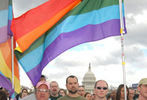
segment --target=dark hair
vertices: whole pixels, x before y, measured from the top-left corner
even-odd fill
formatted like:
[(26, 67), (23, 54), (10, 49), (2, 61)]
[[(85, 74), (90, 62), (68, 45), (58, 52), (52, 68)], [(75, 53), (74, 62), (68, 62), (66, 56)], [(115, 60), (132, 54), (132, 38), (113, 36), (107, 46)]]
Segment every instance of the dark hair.
[(21, 93), (20, 93), (18, 94), (17, 94), (15, 98), (17, 99), (15, 100), (19, 100), (19, 98), (21, 95)]
[(91, 93), (87, 92), (86, 92), (84, 96), (85, 97), (89, 94)]
[(79, 88), (82, 87), (85, 89), (85, 86), (83, 85), (79, 85)]
[(41, 75), (41, 78), (46, 78), (45, 75)]
[(0, 91), (0, 100), (7, 100), (7, 95), (5, 91), (1, 90)]
[(25, 88), (23, 88), (21, 92), (23, 92), (25, 89), (28, 94), (28, 90)]
[(105, 82), (108, 88), (108, 83), (104, 80), (99, 80), (95, 82), (94, 88), (96, 88), (97, 83), (101, 81)]
[[(117, 89), (116, 96), (116, 100), (120, 100), (121, 94), (121, 89), (124, 88), (124, 84), (120, 84), (118, 88)], [(129, 90), (127, 86), (126, 85), (127, 93), (127, 100), (129, 100), (129, 95), (128, 97), (129, 91)]]
[(71, 75), (67, 77), (66, 80), (66, 85), (68, 83), (68, 79), (71, 78), (76, 78), (78, 83), (78, 80), (76, 76), (72, 75)]
[(67, 94), (65, 89), (60, 89), (59, 92), (60, 95), (60, 91), (64, 91), (65, 95)]

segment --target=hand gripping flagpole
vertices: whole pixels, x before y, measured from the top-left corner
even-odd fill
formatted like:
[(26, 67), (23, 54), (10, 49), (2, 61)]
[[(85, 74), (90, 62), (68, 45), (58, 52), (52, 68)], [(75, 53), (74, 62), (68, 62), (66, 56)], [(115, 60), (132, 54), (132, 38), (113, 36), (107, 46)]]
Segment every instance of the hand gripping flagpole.
[(121, 29), (120, 30), (121, 38), (121, 42), (122, 56), (122, 62), (123, 76), (123, 80), (125, 95), (125, 100), (127, 100), (127, 96), (126, 87), (126, 75), (125, 66), (125, 62), (124, 49), (124, 32), (125, 34), (124, 29), (124, 25), (123, 14), (122, 9), (123, 11), (122, 6), (122, 0), (119, 0), (119, 4), (120, 16), (120, 25)]

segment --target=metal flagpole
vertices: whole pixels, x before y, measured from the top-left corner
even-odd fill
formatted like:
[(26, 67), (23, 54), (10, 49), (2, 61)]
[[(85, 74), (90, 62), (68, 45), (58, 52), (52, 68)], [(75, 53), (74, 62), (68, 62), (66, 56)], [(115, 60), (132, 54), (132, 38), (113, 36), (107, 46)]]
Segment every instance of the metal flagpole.
[(120, 31), (121, 35), (121, 42), (122, 56), (122, 62), (123, 76), (123, 80), (125, 95), (125, 100), (127, 100), (127, 96), (126, 87), (126, 76), (125, 63), (124, 49), (124, 22), (123, 18), (122, 5), (122, 0), (119, 0), (119, 4), (120, 16), (120, 25), (121, 27)]
[(12, 64), (12, 89), (14, 89), (14, 53), (13, 46), (14, 48), (13, 43), (14, 43), (13, 40), (13, 36), (11, 36), (11, 54), (12, 58), (11, 56), (12, 62), (11, 60)]

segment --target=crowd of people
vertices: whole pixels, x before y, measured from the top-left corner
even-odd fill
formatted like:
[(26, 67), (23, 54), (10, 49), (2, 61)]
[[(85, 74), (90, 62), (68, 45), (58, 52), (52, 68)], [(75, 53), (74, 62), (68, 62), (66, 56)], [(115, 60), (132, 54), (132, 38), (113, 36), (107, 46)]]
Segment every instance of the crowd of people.
[[(39, 82), (37, 84), (34, 88), (35, 88), (34, 92), (30, 94), (29, 93), (27, 89), (22, 89), (21, 93), (17, 95), (15, 99), (18, 100), (125, 100), (125, 98), (128, 100), (147, 100), (147, 78), (144, 78), (139, 81), (137, 90), (132, 89), (134, 88), (129, 88), (125, 85), (124, 87), (124, 84), (120, 84), (117, 89), (110, 92), (108, 87), (109, 87), (108, 83), (104, 80), (98, 80), (96, 81), (94, 86), (93, 93), (87, 92), (85, 90), (84, 86), (80, 86), (78, 82), (78, 78), (76, 76), (72, 75), (71, 75), (66, 78), (66, 89), (60, 89), (58, 83), (55, 81), (47, 82), (45, 76), (42, 75)], [(1, 88), (0, 93), (0, 100), (8, 100), (8, 96)]]

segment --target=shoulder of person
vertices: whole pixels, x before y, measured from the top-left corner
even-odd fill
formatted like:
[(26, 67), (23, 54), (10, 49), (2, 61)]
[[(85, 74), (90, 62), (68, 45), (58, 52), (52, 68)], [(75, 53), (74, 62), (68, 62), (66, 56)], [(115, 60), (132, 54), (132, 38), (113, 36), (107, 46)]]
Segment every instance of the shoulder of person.
[(88, 100), (84, 97), (82, 96), (78, 97), (82, 100)]
[(20, 100), (36, 100), (36, 97), (34, 93), (31, 94), (27, 96)]
[(65, 99), (69, 96), (66, 95), (64, 96), (62, 98), (62, 96), (56, 100), (67, 100)]

